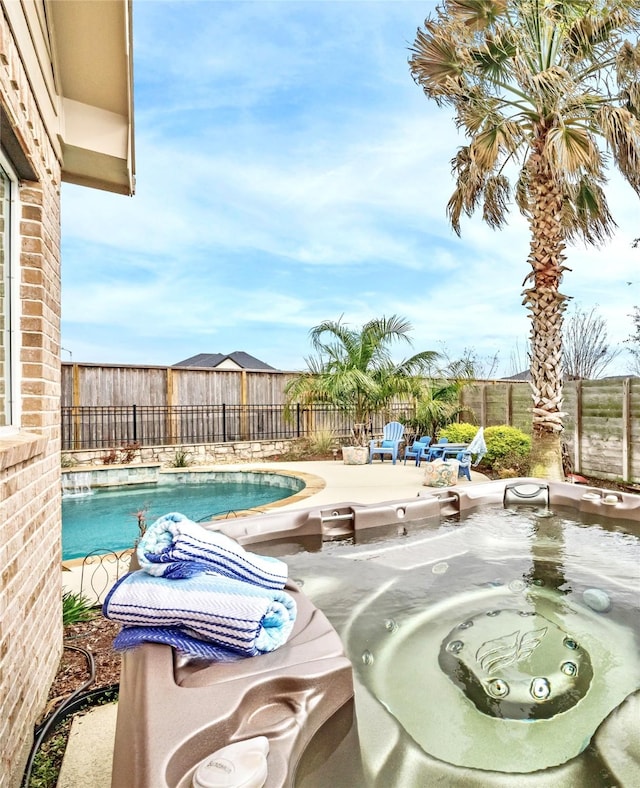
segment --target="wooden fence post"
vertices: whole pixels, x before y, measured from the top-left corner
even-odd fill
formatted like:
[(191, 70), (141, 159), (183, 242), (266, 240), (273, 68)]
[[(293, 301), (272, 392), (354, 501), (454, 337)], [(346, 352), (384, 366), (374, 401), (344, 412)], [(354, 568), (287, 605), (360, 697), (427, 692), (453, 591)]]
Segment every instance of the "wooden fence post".
[(247, 407), (247, 374), (245, 370), (242, 370), (240, 374), (240, 401), (241, 405), (240, 414), (240, 434), (242, 440), (249, 440), (250, 438)]
[(575, 397), (576, 409), (574, 423), (574, 447), (573, 470), (577, 473), (581, 473), (581, 449), (582, 427), (582, 381), (577, 379), (574, 383), (575, 387)]
[(72, 401), (73, 409), (72, 411), (74, 415), (73, 420), (73, 426), (72, 449), (81, 448), (81, 424), (79, 411), (80, 401), (80, 378), (79, 365), (74, 362), (72, 369)]
[(167, 404), (166, 425), (165, 427), (170, 444), (176, 443), (176, 420), (174, 416), (174, 400), (175, 396), (174, 387), (174, 372), (171, 367), (167, 367), (165, 400)]
[(631, 446), (631, 429), (630, 406), (630, 392), (631, 382), (629, 378), (625, 378), (622, 387), (622, 449), (621, 453), (622, 465), (622, 479), (629, 482), (631, 478), (630, 472)]

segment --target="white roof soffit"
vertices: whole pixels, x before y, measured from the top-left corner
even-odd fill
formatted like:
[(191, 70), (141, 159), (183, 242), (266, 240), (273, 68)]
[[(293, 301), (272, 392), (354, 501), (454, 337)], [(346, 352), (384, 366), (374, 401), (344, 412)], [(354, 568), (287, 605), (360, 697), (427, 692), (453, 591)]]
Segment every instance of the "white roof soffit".
[(62, 181), (129, 195), (133, 194), (135, 183), (133, 85), (132, 6), (130, 0), (45, 0), (51, 37), (56, 89), (60, 99), (60, 125), (59, 138), (63, 160)]

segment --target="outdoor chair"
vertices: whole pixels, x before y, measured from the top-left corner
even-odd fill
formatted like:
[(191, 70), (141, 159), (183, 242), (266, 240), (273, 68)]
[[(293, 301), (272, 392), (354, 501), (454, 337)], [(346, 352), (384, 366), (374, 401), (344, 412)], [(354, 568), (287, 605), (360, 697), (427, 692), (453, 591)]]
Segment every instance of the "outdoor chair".
[(399, 448), (404, 432), (404, 425), (398, 422), (389, 422), (384, 427), (382, 440), (375, 439), (370, 441), (369, 448), (369, 463), (371, 463), (375, 455), (380, 455), (382, 462), (384, 459), (384, 454), (391, 455), (393, 464), (396, 463)]
[(442, 458), (444, 451), (444, 444), (449, 443), (448, 438), (443, 437), (439, 439), (437, 443), (429, 446), (425, 457), (423, 454), (423, 459), (426, 459), (427, 461), (431, 461), (435, 459)]
[(420, 459), (424, 456), (423, 451), (427, 449), (431, 441), (431, 436), (422, 436), (424, 437), (419, 437), (413, 442), (411, 446), (406, 446), (404, 454), (404, 463), (405, 465), (408, 457), (414, 458), (416, 466), (420, 466)]

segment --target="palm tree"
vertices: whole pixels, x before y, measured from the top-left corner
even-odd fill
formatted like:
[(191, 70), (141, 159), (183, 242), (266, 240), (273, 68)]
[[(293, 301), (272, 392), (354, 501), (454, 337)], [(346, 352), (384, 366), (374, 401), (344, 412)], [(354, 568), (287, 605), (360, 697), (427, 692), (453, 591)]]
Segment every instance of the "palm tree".
[(428, 371), (438, 357), (435, 351), (422, 351), (398, 363), (392, 361), (391, 346), (399, 342), (411, 345), (409, 336), (412, 326), (407, 320), (394, 315), (371, 320), (358, 329), (349, 326), (340, 319), (324, 321), (310, 330), (310, 338), (317, 356), (306, 359), (307, 370), (289, 382), (285, 390), (288, 403), (299, 402), (303, 404), (328, 403), (352, 413), (357, 424), (369, 424), (373, 414), (384, 409), (398, 396), (414, 397), (420, 389), (421, 375)]
[(457, 379), (450, 381), (440, 381), (430, 380), (425, 383), (418, 397), (415, 412), (415, 417), (407, 421), (415, 430), (417, 435), (429, 435), (435, 441), (439, 430), (452, 422), (465, 408), (460, 401), (460, 393), (462, 389), (470, 380)]
[(611, 159), (636, 193), (640, 196), (640, 49), (637, 42), (640, 0), (563, 0), (446, 0), (417, 32), (410, 60), (411, 74), (429, 98), (454, 108), (456, 125), (464, 130), (470, 142), (459, 149), (451, 164), (457, 184), (446, 209), (454, 230), (460, 235), (460, 217), (481, 207), (484, 220), (495, 229), (505, 225), (511, 197), (528, 221), (530, 232), (529, 273), (526, 278), (523, 302), (531, 316), (531, 367), (533, 402), (532, 474), (562, 479), (561, 451), (562, 411), (562, 322), (567, 299), (559, 290), (564, 268), (566, 243), (579, 238), (596, 245), (611, 235), (615, 227), (603, 190), (606, 166)]

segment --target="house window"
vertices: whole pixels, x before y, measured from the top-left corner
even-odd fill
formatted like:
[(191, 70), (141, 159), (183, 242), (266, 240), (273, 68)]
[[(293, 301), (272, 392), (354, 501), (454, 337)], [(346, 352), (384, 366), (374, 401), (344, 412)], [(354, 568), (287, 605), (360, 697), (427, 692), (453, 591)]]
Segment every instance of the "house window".
[(12, 366), (13, 357), (12, 350), (13, 329), (12, 322), (12, 261), (15, 218), (13, 214), (14, 207), (13, 198), (17, 188), (15, 179), (10, 175), (9, 168), (0, 154), (0, 428), (11, 426), (16, 416), (14, 405)]

